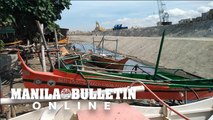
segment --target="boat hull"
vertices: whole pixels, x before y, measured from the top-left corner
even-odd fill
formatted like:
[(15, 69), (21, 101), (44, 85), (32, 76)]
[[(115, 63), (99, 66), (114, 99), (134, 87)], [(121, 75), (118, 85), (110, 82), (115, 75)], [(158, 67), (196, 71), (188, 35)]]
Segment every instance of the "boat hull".
[[(58, 70), (54, 70), (54, 72), (52, 73), (44, 72), (40, 72), (23, 74), (23, 79), (25, 87), (30, 89), (31, 88), (49, 88), (50, 93), (55, 89), (53, 88), (58, 88), (61, 90), (64, 88), (71, 88), (69, 89), (76, 88), (88, 88), (88, 86), (95, 89), (100, 88), (112, 88), (125, 87), (130, 86), (130, 83), (126, 82), (118, 82), (106, 81), (88, 80), (86, 81), (81, 75), (74, 73), (68, 73), (62, 72)], [(191, 100), (195, 100), (199, 98), (206, 98), (212, 96), (213, 96), (213, 92), (212, 92), (207, 89), (194, 89), (197, 95), (197, 97), (194, 92), (188, 89), (175, 88), (171, 88), (167, 86), (150, 85), (148, 84), (146, 85), (158, 96), (162, 99), (165, 100), (186, 100), (184, 99)], [(137, 93), (137, 99), (155, 99), (155, 98), (149, 91), (145, 90), (145, 91)], [(40, 80), (40, 83), (37, 81)], [(141, 84), (137, 84), (135, 85), (139, 85)]]
[(130, 58), (126, 58), (119, 60), (115, 60), (101, 56), (93, 55), (92, 54), (91, 59), (91, 60), (95, 62), (92, 62), (94, 64), (100, 67), (111, 69), (114, 69), (123, 70), (124, 65), (128, 60)]
[[(64, 88), (71, 88), (69, 89), (76, 88), (88, 88), (88, 87), (96, 89), (99, 88), (112, 88), (125, 87), (130, 86), (131, 83), (127, 81), (119, 82), (121, 81), (111, 81), (106, 79), (100, 80), (86, 79), (80, 74), (74, 73), (64, 72), (60, 70), (55, 70), (52, 72), (44, 72), (34, 71), (27, 66), (26, 65), (20, 55), (19, 53), (18, 56), (22, 63), (22, 70), (23, 74), (22, 75), (24, 84), (26, 88), (49, 88), (50, 93), (53, 92), (54, 88), (58, 88), (61, 90)], [(193, 89), (193, 91), (189, 89), (179, 88), (171, 88), (168, 86), (148, 84), (146, 84), (154, 93), (162, 99), (165, 100), (183, 100), (187, 99), (188, 100), (192, 100), (201, 99), (213, 96), (213, 92), (208, 89), (204, 88), (197, 88)], [(137, 99), (156, 99), (151, 93), (146, 90), (141, 92), (137, 92)], [(90, 78), (96, 78), (99, 76), (90, 76)], [(135, 86), (140, 85), (142, 84), (137, 83), (139, 84), (135, 84)]]

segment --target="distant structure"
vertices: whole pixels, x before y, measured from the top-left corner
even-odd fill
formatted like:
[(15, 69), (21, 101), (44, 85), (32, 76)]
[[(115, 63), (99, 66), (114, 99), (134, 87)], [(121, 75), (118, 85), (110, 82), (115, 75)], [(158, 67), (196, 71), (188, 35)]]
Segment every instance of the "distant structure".
[(99, 22), (96, 21), (96, 26), (94, 31), (98, 31), (102, 32), (106, 30), (104, 28), (100, 26)]
[(65, 37), (67, 37), (67, 34), (69, 30), (68, 28), (60, 28), (60, 33)]
[(179, 24), (192, 23), (192, 18), (187, 18), (189, 19), (182, 19), (178, 22)]
[(213, 9), (210, 9), (208, 12), (202, 13), (203, 14), (199, 17), (194, 18), (182, 19), (179, 21), (179, 24), (183, 24), (192, 23), (203, 21), (213, 20)]
[(208, 12), (204, 13), (202, 13), (202, 20), (212, 20), (213, 18), (213, 9), (210, 9)]
[(169, 22), (169, 16), (168, 12), (165, 11), (166, 7), (165, 9), (166, 4), (163, 3), (162, 0), (157, 0), (158, 7), (159, 19), (161, 21), (157, 22), (158, 27), (159, 26), (164, 25), (171, 25), (172, 23), (173, 22)]

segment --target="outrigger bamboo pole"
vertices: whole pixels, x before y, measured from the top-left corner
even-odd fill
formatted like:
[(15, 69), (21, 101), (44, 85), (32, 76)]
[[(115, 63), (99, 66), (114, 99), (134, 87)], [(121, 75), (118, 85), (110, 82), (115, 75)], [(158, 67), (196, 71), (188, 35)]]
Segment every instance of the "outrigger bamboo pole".
[(46, 63), (44, 50), (44, 46), (45, 45), (41, 44), (41, 52), (42, 60), (43, 72), (46, 72)]
[(103, 74), (105, 73), (100, 73), (93, 71), (79, 70), (78, 68), (78, 72), (83, 72), (87, 73), (100, 75), (104, 76), (117, 78), (124, 79), (133, 80), (138, 81), (149, 82), (153, 82), (153, 80), (140, 79), (132, 78), (125, 77), (113, 75)]
[[(36, 20), (36, 23), (39, 29), (39, 31), (41, 35), (43, 42), (45, 50), (47, 50), (47, 45), (43, 32), (40, 26), (40, 22)], [(54, 68), (53, 64), (50, 57), (49, 52), (47, 51), (47, 55), (50, 65), (51, 68), (50, 69), (51, 72)]]
[(78, 67), (83, 67), (95, 70), (101, 70), (106, 71), (110, 71), (123, 72), (136, 72), (133, 70), (126, 70), (114, 69), (110, 69), (97, 67), (91, 67), (83, 65), (72, 65)]
[(161, 41), (158, 55), (157, 59), (156, 64), (155, 70), (153, 78), (155, 80), (157, 73), (159, 65), (161, 54), (163, 46), (165, 33), (165, 29), (163, 32)]
[(35, 42), (35, 54), (37, 54), (41, 65), (43, 69), (43, 66), (40, 54), (38, 51), (38, 42)]
[[(154, 85), (156, 85), (165, 86), (165, 85), (170, 87), (183, 88), (189, 87), (192, 88), (213, 88), (213, 86), (211, 85), (194, 85), (186, 84), (170, 83), (166, 83), (169, 81), (171, 80), (162, 80), (157, 81), (144, 79), (132, 78), (120, 76), (106, 74), (93, 71), (83, 70), (79, 70), (79, 69), (76, 71), (81, 72), (92, 74), (94, 74), (102, 76), (117, 78), (121, 79), (130, 80), (137, 81), (141, 81), (147, 84)], [(168, 81), (166, 82), (164, 81)]]
[[(46, 59), (45, 60), (44, 45), (43, 45), (42, 38), (40, 37), (40, 51), (41, 51), (41, 63), (42, 65), (41, 65), (42, 66), (42, 70), (43, 72), (46, 72)], [(41, 29), (41, 31), (43, 33), (43, 25), (40, 24), (38, 25), (39, 29)], [(41, 36), (41, 35), (40, 35)]]
[[(55, 44), (57, 45), (55, 45), (57, 50), (59, 49), (58, 45), (58, 41), (56, 29), (54, 30), (55, 36)], [(58, 68), (60, 68), (60, 64), (59, 55), (59, 51), (56, 52), (57, 61), (58, 65)]]

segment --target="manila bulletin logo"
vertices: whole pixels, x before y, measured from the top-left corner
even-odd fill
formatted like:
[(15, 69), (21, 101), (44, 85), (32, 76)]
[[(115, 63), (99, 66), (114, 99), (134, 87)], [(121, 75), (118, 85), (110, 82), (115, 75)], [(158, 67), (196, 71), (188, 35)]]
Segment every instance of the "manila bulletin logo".
[[(110, 88), (103, 89), (99, 88), (95, 90), (94, 89), (86, 88), (79, 88), (81, 89), (76, 88), (68, 89), (70, 88), (65, 88), (61, 90), (57, 88), (54, 88), (52, 93), (51, 91), (51, 94), (48, 88), (38, 88), (32, 89), (34, 88), (29, 89), (25, 88), (21, 89), (22, 88), (12, 88), (11, 91), (11, 99), (24, 100), (32, 100), (36, 101), (32, 104), (33, 109), (40, 109), (41, 107), (41, 103), (37, 101), (43, 101), (41, 100), (48, 101), (52, 101), (48, 103), (50, 111), (52, 109), (56, 109), (57, 103), (56, 101), (65, 100), (88, 100), (88, 101), (91, 106), (88, 106), (90, 109), (92, 105), (93, 106), (96, 106), (96, 102), (93, 102), (89, 101), (90, 100), (114, 100), (112, 99), (118, 100), (123, 99), (125, 100), (136, 99), (136, 89), (131, 87), (127, 87), (129, 88), (116, 88), (108, 89)], [(104, 102), (104, 109), (106, 110), (110, 110), (110, 102)], [(47, 82), (49, 86), (54, 86), (55, 83), (51, 80)], [(67, 105), (66, 101), (64, 103), (64, 108), (67, 109)], [(37, 83), (35, 84), (41, 84), (39, 80), (35, 82)], [(80, 109), (80, 102), (78, 102), (78, 109)], [(93, 107), (93, 109), (97, 109), (95, 108)]]

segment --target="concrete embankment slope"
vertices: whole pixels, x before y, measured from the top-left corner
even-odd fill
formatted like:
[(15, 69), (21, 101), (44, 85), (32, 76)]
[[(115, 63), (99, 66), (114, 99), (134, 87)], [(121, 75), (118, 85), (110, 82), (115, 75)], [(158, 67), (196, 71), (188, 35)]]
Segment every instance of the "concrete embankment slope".
[(163, 30), (166, 30), (167, 36), (174, 37), (209, 37), (213, 37), (213, 20), (210, 20), (206, 21), (202, 21), (193, 23), (179, 24), (170, 25), (164, 26), (157, 26), (142, 28), (134, 28), (119, 30), (107, 30), (104, 32), (100, 32), (96, 34), (100, 35), (117, 36), (128, 36), (153, 37), (161, 36)]
[[(166, 37), (164, 43), (160, 65), (169, 68), (179, 68), (203, 77), (213, 78), (213, 39), (209, 38), (178, 38)], [(124, 54), (134, 56), (142, 60), (145, 60), (155, 64), (156, 61), (158, 52), (160, 44), (160, 37), (131, 37), (111, 36), (107, 36), (104, 38), (109, 39), (117, 39), (119, 40), (118, 47), (118, 52)], [(72, 42), (77, 41), (84, 41), (92, 43), (93, 36), (71, 36), (70, 38)], [(105, 42), (105, 48), (112, 50), (115, 50), (115, 43), (113, 42)], [(94, 36), (95, 41), (101, 40), (102, 36)]]

